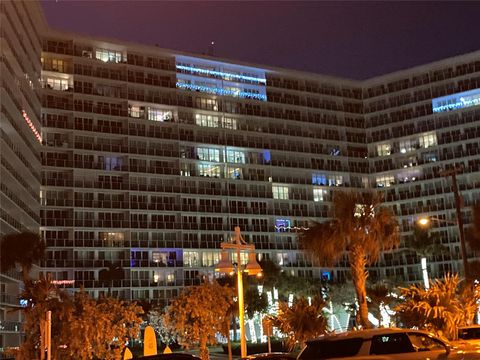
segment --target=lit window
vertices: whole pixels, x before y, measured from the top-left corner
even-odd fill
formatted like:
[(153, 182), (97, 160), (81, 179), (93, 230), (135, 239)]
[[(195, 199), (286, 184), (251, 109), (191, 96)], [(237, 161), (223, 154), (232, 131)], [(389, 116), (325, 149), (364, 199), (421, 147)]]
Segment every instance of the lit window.
[(109, 50), (105, 49), (97, 49), (96, 52), (96, 59), (105, 62), (111, 62), (118, 63), (122, 62), (122, 53), (118, 51)]
[(406, 139), (399, 142), (399, 146), (401, 154), (402, 153), (406, 153), (415, 150), (417, 146), (415, 141), (410, 139)]
[(231, 129), (236, 130), (237, 128), (237, 120), (233, 118), (224, 118), (223, 121), (223, 127), (227, 129)]
[(69, 86), (68, 81), (68, 79), (50, 78), (48, 78), (44, 80), (44, 82), (45, 86), (50, 89), (57, 90), (68, 90)]
[(394, 176), (381, 176), (376, 178), (376, 186), (379, 187), (389, 187), (393, 184), (395, 183)]
[(328, 175), (327, 181), (329, 186), (341, 186), (343, 183), (343, 176), (341, 175)]
[(201, 176), (216, 177), (220, 177), (221, 171), (221, 170), (220, 166), (216, 165), (208, 164), (198, 164), (198, 169), (200, 177)]
[(99, 239), (104, 242), (104, 246), (124, 246), (124, 233), (122, 232), (99, 232)]
[(381, 144), (377, 145), (377, 152), (378, 156), (387, 156), (391, 154), (391, 145), (389, 144)]
[(200, 266), (200, 257), (198, 252), (194, 251), (184, 251), (183, 256), (183, 263), (185, 267), (196, 267)]
[(323, 174), (313, 174), (312, 177), (312, 184), (315, 185), (320, 185), (324, 186), (327, 184), (327, 180), (325, 175)]
[(167, 253), (163, 252), (154, 251), (153, 253), (152, 251), (152, 261), (156, 263), (166, 265), (167, 263)]
[(148, 120), (157, 121), (168, 121), (172, 119), (172, 112), (167, 110), (162, 110), (148, 107), (147, 116)]
[(199, 160), (218, 162), (220, 161), (220, 151), (219, 149), (209, 148), (197, 148), (197, 156)]
[(236, 168), (228, 167), (227, 171), (228, 175), (229, 178), (236, 179), (241, 179), (242, 177), (242, 169), (240, 168)]
[(289, 199), (289, 190), (288, 186), (274, 185), (272, 185), (273, 198), (276, 199), (280, 199), (284, 200), (285, 199)]
[(245, 155), (243, 151), (233, 150), (227, 150), (227, 162), (232, 163), (239, 163), (244, 164), (245, 162)]
[(424, 134), (419, 137), (419, 141), (420, 147), (425, 148), (426, 148), (437, 145), (437, 138), (435, 133), (427, 133), (429, 134)]
[(316, 202), (324, 201), (324, 197), (326, 193), (326, 190), (319, 188), (314, 188), (313, 191), (313, 200)]
[(219, 127), (219, 120), (218, 116), (207, 115), (203, 114), (196, 114), (195, 117), (196, 125), (206, 127)]
[(275, 228), (276, 232), (284, 232), (291, 229), (291, 220), (289, 219), (276, 219), (275, 222)]
[(129, 109), (129, 113), (130, 117), (139, 118), (144, 116), (144, 112), (143, 108), (142, 108), (138, 106), (130, 106)]

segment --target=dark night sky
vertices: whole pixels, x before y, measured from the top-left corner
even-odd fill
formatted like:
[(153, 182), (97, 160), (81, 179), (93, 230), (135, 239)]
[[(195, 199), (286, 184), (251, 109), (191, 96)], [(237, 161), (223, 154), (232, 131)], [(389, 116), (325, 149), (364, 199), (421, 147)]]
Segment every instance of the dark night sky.
[(137, 1), (51, 1), (41, 0), (49, 25), (57, 29), (148, 44), (158, 44), (160, 47), (198, 53), (206, 52), (210, 41), (215, 41), (215, 56), (356, 79), (362, 79), (480, 49), (480, 2), (359, 2), (271, 2)]

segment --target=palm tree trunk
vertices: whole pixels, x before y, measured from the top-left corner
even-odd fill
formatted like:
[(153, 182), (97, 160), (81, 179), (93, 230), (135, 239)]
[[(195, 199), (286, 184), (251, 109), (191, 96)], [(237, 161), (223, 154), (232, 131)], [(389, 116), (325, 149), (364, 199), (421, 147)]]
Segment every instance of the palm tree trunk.
[(351, 248), (350, 253), (350, 264), (352, 275), (352, 279), (355, 289), (357, 297), (359, 308), (359, 317), (360, 323), (363, 328), (371, 328), (371, 325), (368, 319), (368, 308), (366, 296), (366, 280), (368, 276), (368, 273), (365, 268), (366, 266), (366, 261), (365, 252), (361, 245), (356, 245)]

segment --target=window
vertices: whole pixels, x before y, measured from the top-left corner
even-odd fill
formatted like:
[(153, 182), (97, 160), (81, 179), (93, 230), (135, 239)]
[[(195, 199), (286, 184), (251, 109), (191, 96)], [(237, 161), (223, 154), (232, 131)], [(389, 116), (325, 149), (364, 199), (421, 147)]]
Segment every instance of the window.
[[(275, 228), (276, 232), (284, 232), (291, 229), (291, 220), (289, 219), (276, 219), (275, 222)], [(278, 264), (281, 265), (283, 264)]]
[(379, 187), (389, 187), (393, 184), (395, 184), (394, 176), (381, 176), (376, 178), (376, 186)]
[(399, 148), (401, 153), (406, 153), (415, 150), (417, 146), (416, 145), (415, 141), (410, 139), (406, 139), (399, 142)]
[(197, 148), (197, 158), (200, 160), (216, 162), (220, 162), (220, 151), (219, 149), (211, 148)]
[(329, 175), (327, 179), (328, 181), (328, 185), (331, 186), (341, 186), (343, 183), (343, 176), (341, 175)]
[(228, 177), (234, 179), (242, 179), (242, 170), (241, 168), (233, 167), (228, 167), (227, 170)]
[(223, 119), (223, 127), (227, 129), (231, 129), (236, 130), (237, 128), (237, 120), (233, 118), (227, 118), (227, 117)]
[(245, 155), (243, 151), (233, 150), (227, 150), (227, 162), (232, 163), (239, 163), (244, 164), (245, 162)]
[(273, 198), (276, 199), (280, 199), (284, 200), (285, 199), (289, 199), (289, 190), (288, 186), (274, 185), (272, 185)]
[(441, 342), (437, 340), (432, 338), (427, 335), (419, 333), (410, 333), (408, 335), (415, 351), (439, 351), (447, 349)]
[(219, 165), (207, 164), (198, 164), (198, 169), (200, 177), (201, 176), (216, 177), (220, 177), (221, 173), (221, 168)]
[(403, 353), (414, 352), (414, 349), (406, 333), (395, 333), (393, 334), (387, 334), (374, 336), (372, 337), (370, 353), (372, 355), (379, 355), (388, 354)]
[(57, 90), (68, 90), (69, 86), (68, 81), (68, 79), (53, 78), (47, 78), (45, 81), (45, 86), (50, 89)]
[(166, 265), (167, 263), (167, 256), (168, 254), (164, 252), (153, 251), (152, 254), (152, 261), (159, 264)]
[(218, 116), (207, 115), (203, 114), (196, 114), (195, 117), (196, 125), (206, 127), (219, 127), (219, 120)]
[(387, 156), (391, 154), (391, 145), (389, 144), (378, 144), (377, 147), (377, 155), (380, 156)]
[(99, 238), (104, 244), (104, 246), (124, 246), (124, 233), (122, 232), (99, 232)]
[(327, 359), (348, 357), (357, 355), (362, 345), (363, 341), (361, 338), (351, 338), (347, 339), (328, 341), (315, 341), (309, 342), (304, 350), (300, 354), (298, 358), (300, 360)]
[(419, 137), (419, 141), (420, 147), (425, 148), (426, 148), (437, 145), (437, 138), (435, 133), (427, 133), (429, 134), (424, 134)]
[(62, 72), (66, 72), (66, 65), (65, 61), (58, 59), (52, 59), (52, 70), (55, 71)]
[(199, 267), (200, 265), (200, 257), (198, 252), (194, 251), (184, 251), (183, 256), (184, 267)]
[(313, 174), (312, 177), (312, 184), (315, 185), (320, 185), (325, 186), (327, 183), (326, 176), (323, 174)]
[(314, 188), (313, 191), (313, 198), (315, 202), (317, 202), (324, 201), (324, 197), (326, 193), (326, 190), (319, 188)]
[(96, 52), (96, 59), (105, 62), (111, 62), (118, 63), (122, 62), (122, 53), (118, 51), (109, 50), (105, 49), (97, 49)]
[(143, 118), (144, 116), (144, 109), (143, 107), (135, 106), (129, 106), (129, 115), (130, 117), (139, 118)]
[(172, 111), (164, 110), (157, 109), (149, 107), (147, 112), (147, 116), (148, 120), (159, 121), (170, 121), (172, 118)]

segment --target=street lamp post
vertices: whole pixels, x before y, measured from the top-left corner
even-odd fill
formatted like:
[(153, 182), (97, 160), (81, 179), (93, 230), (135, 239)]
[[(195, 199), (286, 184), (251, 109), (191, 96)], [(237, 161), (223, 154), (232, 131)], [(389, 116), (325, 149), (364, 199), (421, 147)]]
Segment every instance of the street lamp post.
[[(234, 272), (233, 266), (230, 260), (229, 261), (227, 250), (232, 250), (236, 251), (237, 261), (236, 271), (237, 275), (237, 285), (240, 329), (241, 357), (244, 358), (247, 356), (247, 350), (244, 317), (244, 301), (243, 282), (242, 271), (245, 271), (249, 275), (254, 275), (261, 276), (262, 270), (255, 257), (255, 246), (252, 244), (248, 244), (241, 238), (240, 227), (235, 227), (235, 238), (233, 243), (225, 242), (221, 243), (222, 252), (220, 261), (215, 268), (215, 271), (222, 273), (233, 274)], [(249, 260), (244, 270), (242, 270), (240, 257), (242, 251), (249, 251)]]
[(462, 257), (462, 261), (464, 269), (464, 275), (467, 279), (468, 271), (468, 258), (467, 260), (465, 241), (463, 227), (463, 222), (458, 223), (458, 213), (457, 216), (457, 221), (448, 220), (430, 216), (428, 217), (424, 217), (420, 218), (417, 222), (422, 226), (427, 226), (431, 220), (452, 225), (458, 225), (459, 229)]
[(441, 176), (446, 177), (451, 176), (452, 180), (452, 189), (454, 196), (456, 212), (457, 222), (459, 232), (459, 236), (461, 248), (462, 258), (464, 270), (464, 275), (467, 279), (469, 275), (468, 261), (466, 248), (464, 228), (463, 223), (463, 219), (461, 210), (462, 206), (462, 200), (458, 188), (456, 176), (461, 170), (460, 168), (453, 168), (455, 169), (445, 170), (439, 173)]

